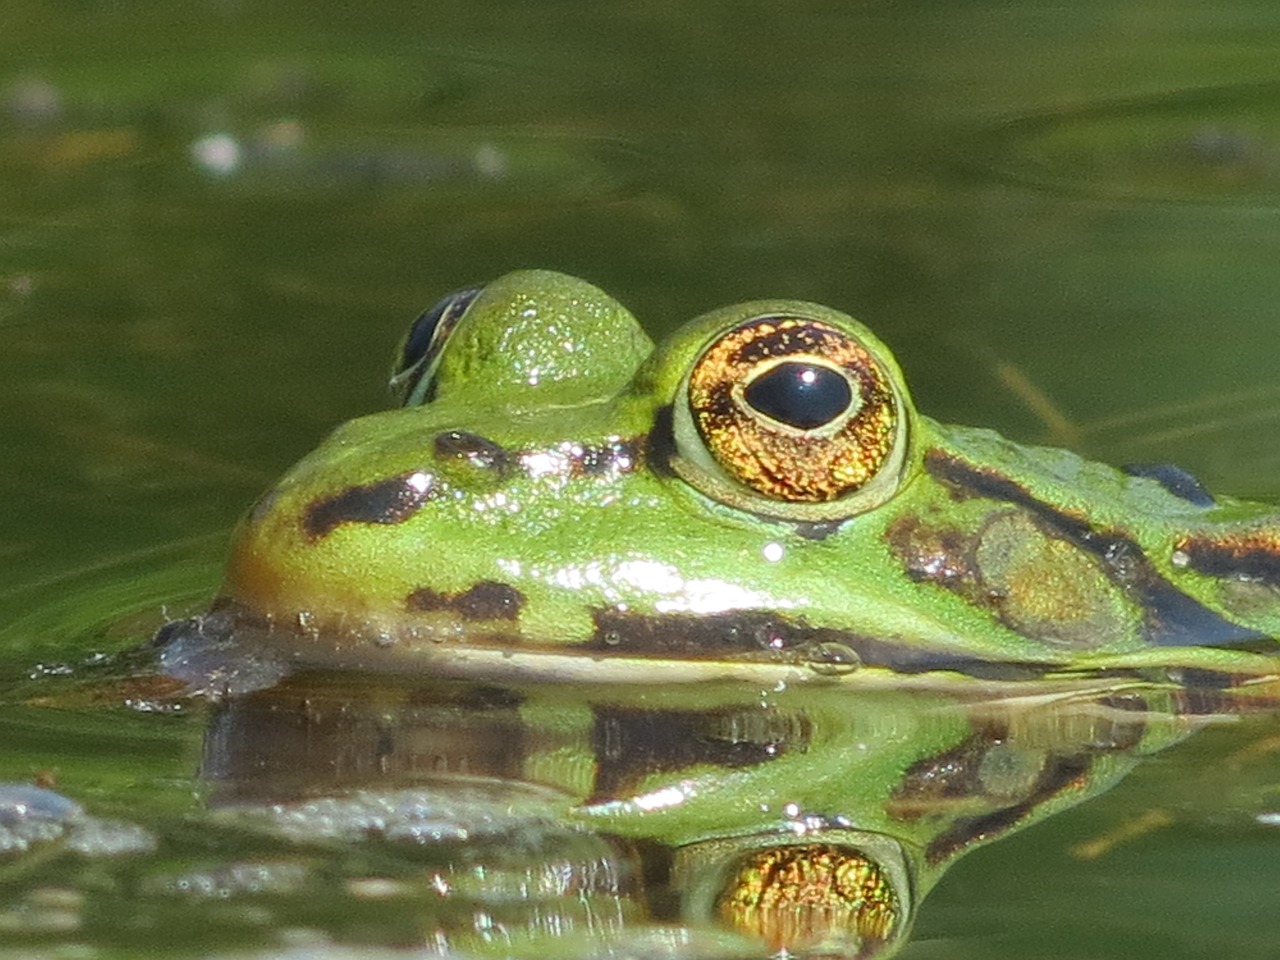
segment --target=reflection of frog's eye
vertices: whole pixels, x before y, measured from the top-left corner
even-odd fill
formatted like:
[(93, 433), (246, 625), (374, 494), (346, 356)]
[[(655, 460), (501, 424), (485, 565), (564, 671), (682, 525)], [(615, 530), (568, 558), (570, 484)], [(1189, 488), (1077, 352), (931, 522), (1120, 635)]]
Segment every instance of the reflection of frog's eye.
[(914, 914), (915, 865), (900, 841), (888, 835), (822, 825), (805, 841), (788, 842), (777, 832), (702, 841), (678, 849), (672, 871), (681, 894), (682, 915), (695, 921), (710, 920), (737, 932), (763, 940), (773, 955), (869, 958), (887, 955), (906, 940)]
[(790, 519), (831, 520), (863, 512), (887, 500), (897, 489), (907, 462), (908, 410), (892, 372), (854, 334), (817, 319), (788, 315), (755, 317), (723, 333), (704, 350), (689, 372), (683, 404), (676, 403), (677, 471), (702, 492), (741, 508)]
[(441, 299), (421, 314), (413, 324), (398, 350), (389, 386), (398, 403), (404, 407), (428, 403), (434, 398), (435, 380), (434, 373), (439, 361), (441, 350), (454, 328), (483, 288), (479, 287), (455, 291)]

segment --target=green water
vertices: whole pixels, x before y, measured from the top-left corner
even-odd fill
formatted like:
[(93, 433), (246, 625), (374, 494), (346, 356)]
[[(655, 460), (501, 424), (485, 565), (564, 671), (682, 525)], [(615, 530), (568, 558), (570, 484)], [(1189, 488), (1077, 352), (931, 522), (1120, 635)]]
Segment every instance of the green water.
[[(1219, 491), (1280, 497), (1280, 348), (1275, 337), (1280, 235), (1280, 8), (1269, 2), (888, 3), (474, 3), (343, 5), (8, 0), (0, 17), (0, 503), (0, 672), (12, 679), (129, 645), (212, 595), (229, 526), (258, 493), (337, 422), (383, 405), (387, 359), (407, 320), (442, 292), (528, 265), (574, 272), (611, 291), (658, 333), (712, 306), (766, 295), (828, 302), (868, 321), (898, 353), (920, 407), (941, 419), (990, 425), (1020, 440), (1064, 442), (1106, 460), (1177, 460)], [(1269, 729), (1260, 717), (1238, 730), (1215, 730), (1159, 758), (1105, 798), (962, 861), (928, 900), (907, 958), (1272, 957), (1276, 834), (1256, 818), (1276, 804), (1274, 755), (1255, 751), (1246, 765), (1220, 759)], [(95, 811), (177, 831), (197, 806), (201, 719), (102, 709), (43, 710), (7, 702), (0, 710), (0, 781), (53, 771), (60, 789)], [(232, 911), (200, 938), (138, 895), (106, 895), (110, 918), (13, 948), (65, 956), (181, 954), (274, 946), (273, 923), (247, 924)], [(1070, 856), (1073, 846), (1157, 806), (1173, 823), (1091, 861)], [(348, 942), (383, 942), (365, 917), (333, 925)], [(32, 892), (0, 865), (0, 909)], [(288, 924), (314, 927), (317, 918), (289, 902)], [(235, 836), (207, 841), (217, 859)]]

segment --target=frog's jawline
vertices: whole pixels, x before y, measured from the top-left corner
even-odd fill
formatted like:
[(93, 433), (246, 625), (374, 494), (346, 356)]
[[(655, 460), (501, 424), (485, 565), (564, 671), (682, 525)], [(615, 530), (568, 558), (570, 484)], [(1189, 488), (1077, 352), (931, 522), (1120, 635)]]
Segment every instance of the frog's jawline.
[(613, 608), (597, 608), (592, 612), (595, 629), (591, 639), (573, 646), (574, 652), (694, 660), (726, 658), (763, 659), (779, 662), (825, 663), (838, 671), (841, 664), (829, 659), (832, 650), (847, 650), (851, 653), (847, 666), (881, 667), (904, 675), (948, 670), (983, 680), (1036, 680), (1061, 667), (1053, 663), (997, 661), (945, 651), (913, 648), (908, 644), (861, 635), (834, 628), (817, 627), (768, 611), (740, 610), (716, 614), (667, 614), (656, 616), (619, 611)]
[(1006, 476), (971, 464), (939, 449), (928, 450), (924, 462), (929, 473), (959, 496), (975, 496), (1009, 503), (1025, 508), (1064, 539), (1098, 558), (1102, 567), (1120, 588), (1136, 598), (1144, 610), (1143, 636), (1152, 646), (1228, 646), (1252, 643), (1264, 639), (1264, 635), (1227, 620), (1179, 590), (1159, 573), (1138, 543), (1124, 534), (1096, 529), (1085, 520), (1048, 505)]

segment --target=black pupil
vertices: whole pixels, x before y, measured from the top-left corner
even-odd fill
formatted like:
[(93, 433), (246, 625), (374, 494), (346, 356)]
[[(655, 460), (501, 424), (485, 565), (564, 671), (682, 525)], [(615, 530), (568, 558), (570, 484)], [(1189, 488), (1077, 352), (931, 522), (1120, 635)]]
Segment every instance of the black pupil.
[(810, 430), (827, 424), (848, 410), (853, 398), (849, 382), (842, 374), (822, 365), (796, 361), (781, 362), (751, 382), (744, 391), (745, 400), (756, 410), (772, 419), (799, 429)]
[(425, 311), (415, 320), (405, 344), (401, 361), (400, 370), (406, 370), (412, 367), (427, 354), (444, 318), (458, 316), (465, 310), (480, 292), (480, 288), (455, 291), (446, 296)]

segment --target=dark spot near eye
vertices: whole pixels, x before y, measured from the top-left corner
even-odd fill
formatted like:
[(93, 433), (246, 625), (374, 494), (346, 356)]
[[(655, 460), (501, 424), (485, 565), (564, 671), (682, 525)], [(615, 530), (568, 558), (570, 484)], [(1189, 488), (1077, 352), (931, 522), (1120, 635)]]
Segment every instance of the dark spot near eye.
[(451, 459), (464, 461), (477, 468), (496, 472), (500, 476), (505, 476), (510, 469), (512, 462), (512, 458), (506, 449), (499, 444), (479, 435), (463, 431), (448, 431), (436, 435), (433, 444), (434, 453), (438, 459)]
[(617, 438), (608, 440), (603, 443), (584, 447), (573, 460), (571, 472), (575, 476), (604, 476), (616, 473), (628, 473), (634, 471), (644, 462), (646, 455), (645, 447), (647, 441), (645, 437)]
[(931, 582), (965, 595), (973, 602), (982, 602), (985, 598), (974, 594), (979, 575), (973, 554), (975, 538), (951, 527), (926, 525), (918, 517), (906, 515), (892, 522), (886, 529), (885, 540), (902, 563), (908, 576), (915, 582)]
[(435, 495), (434, 477), (425, 473), (413, 472), (368, 485), (350, 487), (337, 494), (313, 501), (306, 510), (303, 521), (303, 529), (309, 540), (316, 540), (322, 538), (344, 523), (381, 524), (388, 525), (399, 524), (410, 518)]
[(1202, 507), (1213, 507), (1216, 502), (1212, 495), (1206, 490), (1195, 476), (1175, 465), (1164, 463), (1133, 463), (1123, 465), (1121, 469), (1127, 474), (1153, 480), (1171, 494), (1191, 504)]
[(1184, 537), (1176, 543), (1175, 550), (1182, 553), (1191, 569), (1208, 576), (1280, 586), (1280, 533), (1270, 530), (1246, 531), (1216, 537), (1200, 536)]
[(797, 535), (811, 541), (821, 541), (838, 531), (845, 521), (844, 519), (836, 520), (812, 522), (801, 522), (795, 523), (793, 528)]
[(644, 447), (649, 468), (659, 476), (674, 477), (675, 473), (671, 465), (675, 454), (675, 447), (673, 427), (673, 411), (671, 405), (666, 405), (655, 412), (653, 424)]
[(525, 601), (523, 595), (515, 587), (495, 581), (482, 581), (467, 590), (456, 594), (442, 593), (427, 587), (419, 588), (408, 595), (405, 602), (407, 611), (415, 612), (427, 612), (450, 611), (466, 621), (517, 620)]

